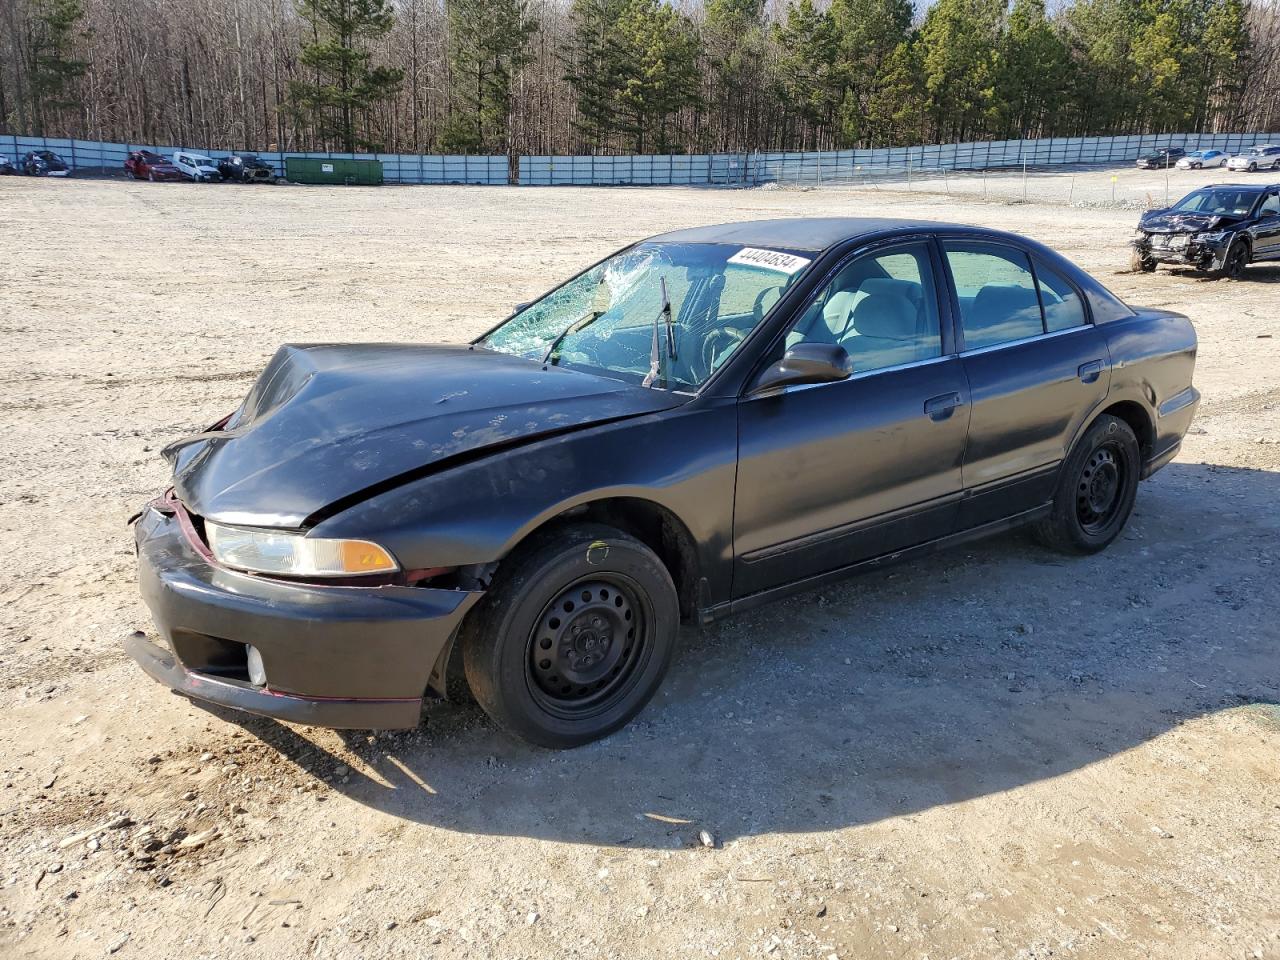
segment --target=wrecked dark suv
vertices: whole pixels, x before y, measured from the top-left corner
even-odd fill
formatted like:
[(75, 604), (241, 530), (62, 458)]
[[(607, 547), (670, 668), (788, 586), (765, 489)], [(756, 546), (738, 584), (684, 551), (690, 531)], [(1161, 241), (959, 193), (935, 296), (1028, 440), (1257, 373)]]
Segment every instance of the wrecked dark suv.
[(1280, 259), (1280, 185), (1223, 184), (1200, 188), (1184, 197), (1171, 207), (1144, 213), (1132, 241), (1134, 268), (1145, 272), (1153, 271), (1161, 263), (1190, 267), (1238, 279), (1250, 262)]
[(632, 245), (584, 271), (466, 346), (340, 345), (282, 346), (234, 414), (166, 448), (173, 485), (135, 520), (141, 589), (164, 645), (135, 634), (126, 647), (147, 673), (184, 696), (291, 721), (356, 729), (414, 727), (425, 695), (469, 690), (500, 726), (537, 744), (567, 748), (625, 725), (655, 693), (676, 649), (680, 623), (700, 624), (864, 570), (1028, 523), (1044, 543), (1065, 553), (1095, 553), (1115, 540), (1132, 511), (1139, 482), (1174, 458), (1200, 400), (1192, 382), (1197, 338), (1188, 318), (1163, 310), (1131, 309), (1051, 249), (1012, 234), (948, 224), (872, 219), (787, 219), (681, 230)]

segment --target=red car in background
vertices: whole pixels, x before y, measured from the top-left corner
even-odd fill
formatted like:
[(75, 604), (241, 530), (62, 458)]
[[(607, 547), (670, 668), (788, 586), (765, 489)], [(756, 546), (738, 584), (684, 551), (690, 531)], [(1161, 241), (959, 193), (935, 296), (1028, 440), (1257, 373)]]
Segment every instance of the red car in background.
[(153, 181), (181, 181), (183, 177), (181, 171), (166, 158), (152, 151), (140, 150), (130, 152), (124, 163), (124, 169), (135, 179), (147, 179)]

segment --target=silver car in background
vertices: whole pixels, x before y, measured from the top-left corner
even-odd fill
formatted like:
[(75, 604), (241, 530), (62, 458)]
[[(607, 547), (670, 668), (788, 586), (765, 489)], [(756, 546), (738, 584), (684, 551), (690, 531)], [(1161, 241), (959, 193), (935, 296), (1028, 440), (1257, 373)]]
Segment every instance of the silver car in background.
[(1177, 161), (1176, 167), (1183, 170), (1222, 167), (1227, 163), (1228, 155), (1223, 151), (1210, 149), (1192, 152)]
[(1280, 169), (1280, 145), (1265, 144), (1253, 146), (1248, 150), (1230, 158), (1226, 165), (1229, 170), (1252, 172), (1262, 169)]

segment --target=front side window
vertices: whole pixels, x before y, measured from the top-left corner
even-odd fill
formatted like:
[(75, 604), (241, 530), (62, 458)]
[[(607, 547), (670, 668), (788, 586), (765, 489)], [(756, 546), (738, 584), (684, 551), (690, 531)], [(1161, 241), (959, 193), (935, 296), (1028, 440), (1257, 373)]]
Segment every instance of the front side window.
[[(659, 377), (650, 385), (672, 389), (696, 389), (729, 359), (785, 292), (809, 268), (811, 253), (712, 243), (645, 242), (607, 259), (519, 312), (477, 342), (483, 347), (557, 365), (578, 368), (634, 382), (643, 382), (650, 372), (655, 321), (659, 336)], [(664, 289), (670, 308), (670, 329), (664, 307)]]
[(927, 244), (913, 243), (882, 252), (863, 255), (838, 268), (832, 280), (815, 296), (785, 339), (788, 348), (804, 341), (838, 344), (850, 354), (855, 374), (941, 356), (940, 330), (935, 289)]
[(1259, 210), (1258, 216), (1276, 215), (1280, 215), (1280, 195), (1274, 193), (1270, 193), (1263, 202)]

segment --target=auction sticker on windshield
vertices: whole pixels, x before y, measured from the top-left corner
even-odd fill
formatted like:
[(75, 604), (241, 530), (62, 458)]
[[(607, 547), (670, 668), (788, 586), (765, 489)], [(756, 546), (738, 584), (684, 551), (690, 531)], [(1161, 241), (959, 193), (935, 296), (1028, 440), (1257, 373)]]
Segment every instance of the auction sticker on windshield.
[(756, 248), (744, 248), (729, 258), (728, 263), (752, 266), (793, 274), (810, 264), (811, 260), (783, 252)]

